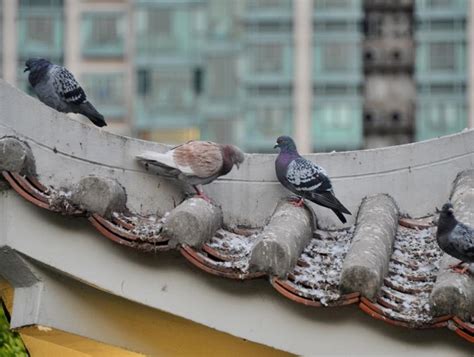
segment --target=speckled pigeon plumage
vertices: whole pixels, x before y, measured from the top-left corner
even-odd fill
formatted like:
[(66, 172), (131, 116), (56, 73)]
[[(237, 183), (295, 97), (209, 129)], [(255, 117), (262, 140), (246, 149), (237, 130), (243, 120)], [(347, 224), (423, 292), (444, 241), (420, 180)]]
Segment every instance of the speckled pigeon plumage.
[(38, 58), (32, 58), (26, 61), (24, 72), (30, 71), (28, 78), (29, 82), (40, 100), (45, 104), (63, 113), (78, 113), (84, 115), (88, 118), (97, 126), (102, 127), (107, 125), (103, 117), (87, 99), (84, 91), (71, 73), (65, 68), (61, 66), (53, 64), (46, 59)]
[(343, 206), (335, 196), (330, 179), (324, 169), (310, 161), (305, 159), (299, 155), (295, 144), (292, 138), (288, 136), (280, 136), (277, 140), (275, 147), (280, 147), (280, 152), (275, 162), (276, 175), (281, 184), (286, 188), (300, 197), (311, 201), (317, 204), (331, 209), (344, 224), (347, 221), (343, 214), (351, 214), (349, 210)]
[(234, 165), (238, 167), (244, 160), (244, 154), (240, 149), (232, 145), (225, 145), (207, 141), (190, 141), (190, 142), (180, 145), (164, 153), (150, 152), (145, 152), (137, 156), (137, 159), (145, 163), (148, 167), (152, 167), (157, 174), (162, 176), (179, 180), (188, 184), (194, 186), (199, 195), (204, 197), (204, 193), (196, 186), (210, 183), (219, 177), (225, 175), (231, 171)]
[(447, 203), (443, 205), (438, 221), (437, 240), (441, 249), (449, 255), (462, 261), (461, 262), (470, 264), (474, 262), (474, 227), (470, 227), (463, 223), (458, 221), (455, 216), (452, 204)]

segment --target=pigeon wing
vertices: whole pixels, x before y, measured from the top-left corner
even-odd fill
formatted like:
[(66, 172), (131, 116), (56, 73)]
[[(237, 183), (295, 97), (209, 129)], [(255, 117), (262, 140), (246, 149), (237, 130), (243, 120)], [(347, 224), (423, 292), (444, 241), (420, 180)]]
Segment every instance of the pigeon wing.
[(218, 175), (223, 165), (223, 158), (220, 146), (216, 143), (204, 141), (191, 141), (179, 146), (172, 150), (174, 161), (184, 174), (205, 178)]
[(87, 101), (85, 92), (79, 84), (74, 77), (66, 68), (59, 66), (55, 66), (51, 72), (53, 79), (53, 85), (58, 96), (63, 100), (68, 103), (72, 104), (79, 105)]
[(324, 192), (332, 190), (332, 186), (327, 174), (323, 168), (301, 157), (292, 161), (288, 166), (286, 177), (288, 181), (293, 187), (296, 193), (306, 196), (315, 191), (320, 192)]
[(310, 161), (300, 157), (300, 158), (293, 160), (288, 167), (287, 174), (287, 179), (292, 186), (294, 192), (318, 204), (334, 210), (336, 214), (344, 224), (346, 220), (340, 212), (348, 214), (351, 214), (334, 195), (331, 182), (325, 170), (321, 167), (315, 164)]
[(459, 252), (467, 258), (469, 263), (474, 263), (474, 229), (464, 224), (459, 222), (454, 230), (451, 235), (452, 243)]

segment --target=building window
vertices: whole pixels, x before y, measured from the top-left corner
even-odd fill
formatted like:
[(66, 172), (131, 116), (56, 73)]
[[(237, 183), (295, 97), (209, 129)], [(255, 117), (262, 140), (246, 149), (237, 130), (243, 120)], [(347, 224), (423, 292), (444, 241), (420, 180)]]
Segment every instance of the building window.
[(207, 139), (214, 141), (221, 143), (230, 143), (235, 142), (235, 125), (234, 120), (226, 118), (222, 119), (206, 119), (207, 133)]
[(237, 84), (236, 65), (236, 61), (233, 57), (223, 56), (221, 57), (210, 57), (207, 62), (208, 68), (207, 90), (207, 94), (210, 99), (223, 100), (230, 100), (236, 97), (238, 82)]
[(30, 16), (27, 21), (27, 35), (29, 39), (33, 42), (45, 43), (48, 44), (54, 37), (53, 30), (54, 32), (53, 22), (51, 18), (40, 16)]
[(352, 69), (352, 64), (357, 55), (357, 51), (354, 44), (344, 43), (328, 43), (323, 46), (323, 69), (329, 71), (339, 71)]
[(430, 69), (435, 70), (454, 70), (456, 66), (455, 44), (451, 42), (440, 42), (436, 43), (431, 43), (429, 46), (429, 59)]
[(222, 40), (232, 38), (238, 34), (239, 28), (239, 13), (241, 6), (238, 1), (232, 0), (208, 0), (208, 33), (210, 38), (218, 40)]
[(86, 73), (81, 76), (81, 82), (88, 97), (91, 102), (96, 108), (100, 112), (105, 116), (109, 118), (123, 118), (126, 114), (126, 110), (124, 92), (125, 85), (124, 74), (119, 72), (120, 73), (109, 73), (105, 74), (101, 73)]
[(25, 60), (30, 57), (44, 57), (56, 62), (61, 62), (63, 54), (63, 12), (62, 1), (44, 0), (42, 1), (20, 1), (18, 11), (18, 42), (20, 45), (18, 49), (20, 59)]
[(428, 0), (426, 4), (427, 7), (430, 8), (449, 8), (453, 6), (453, 0)]
[(349, 8), (353, 5), (353, 1), (351, 0), (315, 0), (314, 7), (317, 9), (344, 9)]
[(188, 70), (183, 70), (163, 71), (148, 69), (140, 69), (138, 72), (138, 86), (141, 103), (147, 111), (165, 112), (172, 113), (189, 111), (194, 103), (193, 84), (193, 78), (192, 71)]
[(62, 7), (64, 1), (62, 0), (20, 0), (19, 2), (19, 6), (22, 7), (39, 7), (43, 8), (52, 7)]
[(254, 73), (268, 74), (275, 73), (281, 73), (283, 70), (283, 62), (284, 50), (283, 45), (275, 43), (269, 44), (263, 44), (253, 45), (250, 50), (250, 54), (251, 68)]
[(287, 9), (291, 7), (291, 0), (248, 0), (247, 3), (247, 7), (250, 9), (255, 9), (259, 8), (263, 9), (274, 8), (280, 8)]
[(149, 28), (150, 32), (162, 38), (169, 38), (172, 33), (172, 11), (168, 9), (161, 9), (159, 10), (149, 10), (147, 13), (147, 21)]
[(137, 72), (137, 91), (139, 95), (144, 96), (148, 95), (148, 94), (150, 90), (150, 78), (151, 80), (150, 70), (146, 69), (139, 69)]
[(257, 108), (256, 113), (256, 120), (255, 120), (257, 132), (264, 138), (268, 139), (272, 139), (280, 135), (283, 129), (287, 127), (287, 110), (280, 108), (275, 108), (265, 107), (263, 108)]
[(171, 9), (157, 9), (152, 8), (148, 9), (141, 9), (138, 11), (137, 28), (137, 41), (138, 51), (141, 52), (150, 53), (168, 51), (168, 52), (177, 50), (181, 44), (179, 42), (174, 30), (174, 23), (175, 11)]
[(202, 92), (203, 88), (203, 84), (204, 72), (202, 68), (198, 67), (195, 67), (193, 71), (193, 88), (195, 95), (200, 95)]
[(321, 117), (320, 119), (323, 125), (321, 126), (329, 129), (347, 129), (351, 127), (351, 109), (349, 106), (340, 104), (329, 104), (321, 107)]
[(110, 57), (123, 56), (124, 52), (124, 43), (125, 21), (124, 15), (121, 13), (84, 13), (82, 19), (82, 52), (84, 56), (91, 57)]
[(21, 46), (19, 48), (21, 57), (42, 56), (49, 58), (56, 58), (60, 56), (62, 43), (62, 33), (58, 32), (63, 30), (61, 20), (58, 16), (52, 16), (48, 14), (35, 14), (33, 11), (29, 12), (23, 11), (19, 17), (20, 34), (19, 34)]

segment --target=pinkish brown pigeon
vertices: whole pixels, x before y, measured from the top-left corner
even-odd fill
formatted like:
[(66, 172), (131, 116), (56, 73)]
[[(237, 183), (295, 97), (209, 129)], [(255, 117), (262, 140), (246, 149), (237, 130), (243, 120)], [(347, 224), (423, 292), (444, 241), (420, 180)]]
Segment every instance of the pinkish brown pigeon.
[[(447, 203), (443, 205), (438, 222), (437, 241), (441, 249), (449, 255), (460, 260), (461, 262), (451, 267), (454, 270), (460, 273), (465, 273), (471, 263), (474, 263), (474, 228), (460, 222), (455, 218), (452, 204)], [(461, 268), (464, 262), (466, 265), (462, 268)]]
[(342, 223), (346, 223), (346, 219), (343, 214), (351, 214), (349, 210), (343, 206), (341, 202), (335, 197), (331, 182), (326, 172), (323, 168), (300, 156), (292, 138), (288, 136), (280, 136), (275, 146), (280, 148), (280, 152), (275, 162), (276, 175), (281, 184), (286, 188), (300, 197), (300, 200), (294, 205), (301, 206), (305, 198), (319, 205), (329, 208), (335, 213)]
[(209, 200), (198, 186), (210, 183), (219, 177), (225, 175), (231, 171), (234, 165), (238, 167), (244, 160), (244, 153), (237, 146), (219, 144), (208, 141), (190, 141), (190, 142), (180, 145), (164, 153), (146, 152), (137, 156), (137, 159), (145, 163), (147, 167), (151, 166), (158, 175), (179, 180), (193, 186), (197, 192), (199, 197)]

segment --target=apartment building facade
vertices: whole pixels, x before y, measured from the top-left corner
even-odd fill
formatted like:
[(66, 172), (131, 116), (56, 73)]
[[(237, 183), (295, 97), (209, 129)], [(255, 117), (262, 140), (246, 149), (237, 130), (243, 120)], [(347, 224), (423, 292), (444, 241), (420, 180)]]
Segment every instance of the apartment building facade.
[[(271, 151), (276, 135), (296, 134), (311, 143), (306, 151), (345, 150), (395, 144), (424, 139), (458, 131), (468, 125), (468, 24), (469, 4), (467, 0), (372, 1), (356, 0), (304, 0), (312, 10), (305, 14), (297, 11), (292, 0), (47, 0), (4, 0), (1, 7), (0, 70), (2, 77), (25, 91), (30, 90), (22, 70), (24, 62), (28, 57), (46, 57), (69, 68), (84, 86), (91, 100), (106, 116), (112, 131), (169, 143), (201, 138), (237, 144), (249, 151)], [(303, 20), (308, 23), (305, 43), (296, 45), (295, 34)], [(308, 55), (308, 67), (295, 66), (301, 53)], [(305, 129), (298, 131), (298, 125), (307, 122)]]

